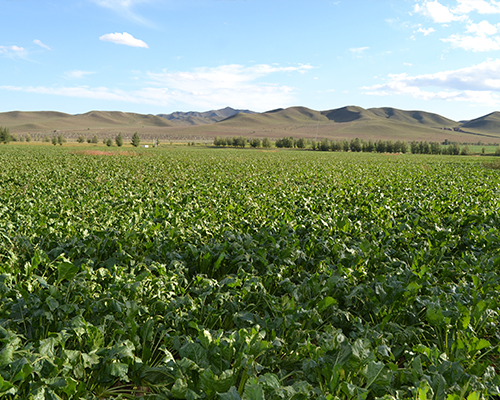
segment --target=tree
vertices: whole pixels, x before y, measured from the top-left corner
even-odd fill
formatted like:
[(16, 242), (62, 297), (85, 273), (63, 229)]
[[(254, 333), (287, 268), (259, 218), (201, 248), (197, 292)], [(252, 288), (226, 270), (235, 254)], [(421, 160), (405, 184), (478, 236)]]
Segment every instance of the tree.
[(261, 146), (261, 140), (259, 138), (255, 138), (250, 141), (251, 148), (252, 147), (256, 148)]
[(295, 144), (297, 148), (302, 149), (306, 148), (306, 145), (307, 143), (305, 138), (298, 138), (300, 139), (296, 140)]
[(376, 144), (376, 152), (380, 153), (384, 153), (386, 150), (386, 142), (382, 140), (379, 140)]
[(138, 132), (135, 132), (132, 138), (131, 143), (134, 147), (138, 147), (140, 143), (140, 138), (138, 134)]
[(96, 144), (98, 143), (98, 139), (97, 135), (94, 135), (91, 140), (91, 143)]
[(12, 139), (9, 128), (5, 127), (0, 127), (0, 142), (2, 142), (5, 144), (9, 143)]
[(319, 149), (322, 151), (329, 151), (331, 147), (331, 146), (328, 139), (327, 140), (326, 138), (322, 140), (319, 145)]
[(113, 142), (111, 138), (108, 138), (106, 141), (106, 145), (109, 147), (111, 147)]
[(57, 137), (55, 136), (53, 136), (51, 141), (54, 146), (57, 145)]
[(57, 143), (62, 146), (66, 141), (66, 140), (62, 134), (61, 134), (57, 136)]
[(116, 136), (115, 141), (116, 145), (119, 147), (123, 146), (123, 140), (121, 132)]
[(85, 139), (83, 135), (79, 135), (81, 136), (78, 136), (77, 141), (79, 143), (84, 143), (85, 141)]
[(234, 136), (232, 140), (232, 145), (235, 147), (245, 147), (246, 143), (246, 139), (242, 136)]
[(270, 148), (271, 146), (271, 142), (268, 138), (264, 138), (262, 141), (262, 147), (266, 148)]
[(31, 142), (32, 139), (30, 134), (29, 132), (26, 136), (25, 140), (27, 141), (25, 142)]
[(362, 148), (361, 142), (359, 138), (354, 138), (356, 139), (352, 139), (350, 143), (350, 150), (353, 152), (359, 152), (363, 149)]

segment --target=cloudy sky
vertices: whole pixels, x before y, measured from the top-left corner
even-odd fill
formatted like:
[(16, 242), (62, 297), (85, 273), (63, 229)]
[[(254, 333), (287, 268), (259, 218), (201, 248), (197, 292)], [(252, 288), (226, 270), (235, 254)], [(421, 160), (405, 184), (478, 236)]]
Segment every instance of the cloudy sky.
[(203, 111), (228, 106), (259, 111), (298, 105), (324, 111), (352, 104), (367, 108), (386, 106), (435, 112), (456, 120), (474, 118), (500, 109), (500, 1), (488, 0), (109, 0), (0, 0), (0, 112), (16, 110), (52, 110), (70, 113), (81, 113), (92, 110), (115, 110), (154, 114), (178, 111)]

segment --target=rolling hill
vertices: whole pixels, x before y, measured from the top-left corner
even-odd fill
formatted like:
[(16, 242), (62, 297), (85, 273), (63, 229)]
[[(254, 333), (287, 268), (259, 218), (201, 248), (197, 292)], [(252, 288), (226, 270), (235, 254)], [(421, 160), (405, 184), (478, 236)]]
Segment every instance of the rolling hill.
[(471, 130), (490, 133), (500, 135), (500, 112), (493, 112), (493, 113), (471, 120), (466, 122), (461, 125), (462, 129), (467, 130)]
[(353, 105), (335, 109), (320, 111), (298, 106), (258, 113), (247, 110), (238, 110), (228, 107), (224, 109), (201, 112), (180, 112), (158, 115), (130, 113), (115, 111), (92, 111), (82, 114), (74, 115), (51, 111), (29, 112), (15, 111), (0, 113), (0, 126), (6, 126), (15, 134), (31, 133), (38, 137), (60, 131), (68, 138), (75, 138), (81, 135), (86, 137), (96, 135), (100, 138), (113, 137), (120, 131), (127, 139), (135, 130), (145, 139), (156, 138), (171, 140), (210, 140), (216, 136), (227, 136), (240, 135), (248, 137), (262, 137), (277, 138), (287, 136), (302, 137), (320, 140), (324, 138), (337, 139), (346, 139), (357, 137), (365, 139), (442, 141), (446, 140), (473, 143), (480, 141), (491, 143), (500, 142), (500, 112), (496, 112), (468, 121), (458, 122), (430, 112), (401, 110), (389, 107), (373, 108), (366, 109)]

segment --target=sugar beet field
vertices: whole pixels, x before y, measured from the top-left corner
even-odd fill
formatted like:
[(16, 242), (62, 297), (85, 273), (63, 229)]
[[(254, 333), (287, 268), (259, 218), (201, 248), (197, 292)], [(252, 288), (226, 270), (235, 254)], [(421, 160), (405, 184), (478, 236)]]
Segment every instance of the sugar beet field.
[(73, 147), (0, 145), (0, 397), (7, 399), (114, 399), (118, 398), (254, 400), (303, 399), (500, 399), (500, 317), (500, 170), (484, 167), (485, 157), (394, 155), (284, 151), (271, 152), (231, 149), (165, 148), (112, 151), (100, 154)]

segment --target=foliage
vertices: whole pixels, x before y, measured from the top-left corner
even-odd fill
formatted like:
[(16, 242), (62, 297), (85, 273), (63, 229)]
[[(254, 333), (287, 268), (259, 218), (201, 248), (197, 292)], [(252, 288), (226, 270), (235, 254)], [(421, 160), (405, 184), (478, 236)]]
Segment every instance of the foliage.
[(135, 132), (132, 138), (131, 142), (132, 146), (137, 147), (140, 145), (140, 138), (138, 134), (138, 132)]
[(85, 139), (83, 135), (79, 135), (77, 139), (77, 142), (80, 143), (84, 143), (85, 141)]
[(250, 143), (251, 147), (256, 148), (261, 147), (261, 143), (262, 144), (260, 139), (259, 138), (255, 138), (250, 141)]
[(5, 127), (0, 127), (0, 143), (4, 143), (5, 144), (9, 143), (12, 139), (9, 128)]
[(472, 159), (434, 156), (390, 157), (368, 153), (276, 152), (248, 152), (188, 147), (148, 152), (138, 149), (130, 156), (111, 148), (106, 156), (78, 154), (69, 147), (7, 146), (0, 147), (0, 397), (8, 399), (99, 399), (122, 398), (181, 399), (478, 399), (499, 397), (500, 201), (500, 173)]
[(123, 143), (123, 138), (121, 132), (116, 136), (115, 141), (115, 142), (118, 147), (122, 147), (124, 142)]

